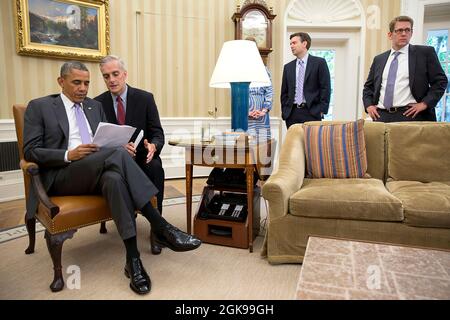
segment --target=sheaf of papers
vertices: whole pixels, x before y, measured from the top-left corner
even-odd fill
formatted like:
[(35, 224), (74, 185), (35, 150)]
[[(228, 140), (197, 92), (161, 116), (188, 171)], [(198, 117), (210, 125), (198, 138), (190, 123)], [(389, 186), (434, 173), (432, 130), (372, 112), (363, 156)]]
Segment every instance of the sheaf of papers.
[(142, 129), (136, 138), (136, 140), (134, 142), (135, 147), (137, 147), (142, 139), (143, 137), (143, 131)]
[(100, 122), (99, 124), (92, 143), (105, 148), (112, 148), (126, 145), (129, 141), (136, 129), (136, 128), (130, 126), (124, 125), (118, 125), (104, 122)]

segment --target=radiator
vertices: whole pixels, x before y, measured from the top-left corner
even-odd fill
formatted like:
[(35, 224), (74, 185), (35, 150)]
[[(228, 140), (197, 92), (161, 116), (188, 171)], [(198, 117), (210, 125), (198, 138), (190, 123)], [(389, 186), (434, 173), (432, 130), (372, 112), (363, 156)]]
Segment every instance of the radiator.
[(18, 146), (17, 142), (1, 142), (0, 145), (0, 172), (11, 171), (20, 169), (19, 162), (20, 160), (19, 155)]

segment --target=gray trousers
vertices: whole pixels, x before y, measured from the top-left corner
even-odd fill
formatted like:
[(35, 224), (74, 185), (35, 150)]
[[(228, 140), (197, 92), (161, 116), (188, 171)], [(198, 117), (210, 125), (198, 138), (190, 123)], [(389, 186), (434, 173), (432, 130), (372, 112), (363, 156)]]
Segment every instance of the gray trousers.
[(158, 191), (158, 190), (139, 167), (134, 160), (122, 146), (116, 149), (103, 149), (88, 156), (81, 160), (72, 162), (66, 167), (59, 170), (57, 174), (54, 182), (49, 192), (51, 196), (101, 194), (105, 197), (111, 211), (112, 217), (117, 227), (119, 234), (123, 240), (136, 236), (136, 228), (134, 211), (145, 206)]

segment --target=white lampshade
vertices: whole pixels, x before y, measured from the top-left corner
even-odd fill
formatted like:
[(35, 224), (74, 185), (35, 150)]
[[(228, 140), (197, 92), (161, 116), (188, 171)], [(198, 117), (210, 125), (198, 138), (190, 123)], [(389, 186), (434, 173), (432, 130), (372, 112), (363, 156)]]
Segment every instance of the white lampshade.
[(210, 81), (210, 87), (221, 88), (230, 88), (230, 82), (250, 82), (250, 87), (256, 87), (267, 86), (271, 84), (269, 77), (255, 42), (246, 40), (235, 40), (231, 41), (225, 42), (223, 46)]

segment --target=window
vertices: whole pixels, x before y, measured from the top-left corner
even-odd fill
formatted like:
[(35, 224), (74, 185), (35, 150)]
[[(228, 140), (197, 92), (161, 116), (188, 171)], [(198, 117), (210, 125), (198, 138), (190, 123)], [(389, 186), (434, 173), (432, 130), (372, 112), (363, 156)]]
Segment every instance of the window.
[(330, 103), (329, 107), (328, 114), (324, 115), (324, 120), (333, 120), (333, 113), (334, 99), (335, 77), (335, 66), (336, 50), (330, 49), (328, 50), (310, 50), (309, 52), (311, 55), (321, 57), (325, 59), (327, 63), (330, 72), (331, 84), (331, 92)]
[[(432, 30), (428, 32), (427, 41), (427, 45), (433, 46), (435, 49), (442, 67), (446, 74), (448, 79), (450, 74), (450, 56), (448, 48), (449, 29), (442, 29), (440, 30)], [(450, 122), (450, 83), (447, 88), (443, 97), (436, 107), (436, 113), (437, 121), (446, 122)]]

